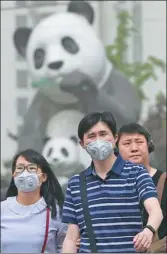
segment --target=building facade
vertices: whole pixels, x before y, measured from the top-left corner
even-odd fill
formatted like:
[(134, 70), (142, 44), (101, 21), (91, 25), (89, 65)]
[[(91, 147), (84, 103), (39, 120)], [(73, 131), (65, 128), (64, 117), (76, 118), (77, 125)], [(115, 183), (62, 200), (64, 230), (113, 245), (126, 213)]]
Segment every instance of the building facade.
[[(1, 1), (1, 172), (4, 173), (3, 161), (11, 158), (17, 149), (17, 143), (8, 136), (8, 131), (17, 135), (28, 107), (31, 102), (36, 91), (31, 86), (31, 80), (28, 74), (26, 63), (16, 52), (12, 39), (13, 33), (17, 27), (32, 27), (41, 19), (53, 13), (64, 11), (69, 1)], [(95, 17), (94, 28), (105, 45), (111, 44), (115, 38), (117, 22), (116, 16), (118, 11), (122, 8), (128, 9), (133, 16), (133, 21), (135, 26), (138, 30), (137, 34), (133, 36), (129, 42), (130, 48), (125, 57), (130, 61), (142, 61), (146, 59), (148, 55), (153, 55), (166, 61), (166, 5), (165, 1), (117, 1), (90, 1), (95, 11)], [(159, 72), (159, 80), (156, 82), (151, 80), (147, 82), (144, 88), (144, 92), (148, 95), (150, 101), (144, 103), (141, 119), (145, 119), (147, 113), (148, 104), (154, 102), (155, 94), (160, 90), (166, 93), (166, 75)]]

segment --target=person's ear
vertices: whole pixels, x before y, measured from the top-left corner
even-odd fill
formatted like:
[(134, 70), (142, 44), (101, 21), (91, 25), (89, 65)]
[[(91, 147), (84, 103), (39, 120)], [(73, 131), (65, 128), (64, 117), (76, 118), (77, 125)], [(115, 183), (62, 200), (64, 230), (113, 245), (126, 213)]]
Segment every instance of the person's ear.
[(117, 146), (118, 138), (118, 134), (116, 134), (114, 138), (115, 146)]
[(12, 178), (14, 178), (16, 174), (15, 173), (14, 171), (12, 174)]
[(46, 173), (42, 173), (42, 182), (46, 182), (47, 178), (47, 174)]

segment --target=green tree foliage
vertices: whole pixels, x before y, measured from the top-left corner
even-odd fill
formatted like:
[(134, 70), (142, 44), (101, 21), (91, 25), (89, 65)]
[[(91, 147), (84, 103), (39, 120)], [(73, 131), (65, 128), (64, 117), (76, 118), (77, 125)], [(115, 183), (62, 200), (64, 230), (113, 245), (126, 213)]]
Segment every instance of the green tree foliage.
[(156, 97), (156, 100), (155, 107), (151, 106), (148, 113), (148, 116), (145, 122), (144, 121), (144, 125), (149, 131), (152, 135), (155, 145), (155, 153), (157, 160), (157, 168), (162, 169), (160, 170), (166, 171), (166, 96), (161, 92), (159, 92)]
[(117, 16), (118, 20), (117, 32), (116, 37), (112, 45), (108, 45), (106, 48), (107, 55), (109, 59), (115, 67), (125, 74), (131, 81), (134, 85), (141, 99), (142, 100), (146, 100), (147, 98), (143, 92), (142, 88), (146, 81), (148, 81), (151, 77), (153, 80), (157, 80), (158, 78), (156, 74), (156, 70), (159, 68), (161, 71), (165, 72), (166, 68), (166, 64), (160, 59), (153, 56), (148, 56), (148, 57), (144, 63), (136, 62), (128, 63), (130, 62), (125, 61), (124, 55), (128, 49), (128, 41), (130, 37), (131, 37), (133, 33), (137, 33), (137, 31), (133, 26), (132, 22), (132, 18), (128, 12), (124, 10), (119, 12)]

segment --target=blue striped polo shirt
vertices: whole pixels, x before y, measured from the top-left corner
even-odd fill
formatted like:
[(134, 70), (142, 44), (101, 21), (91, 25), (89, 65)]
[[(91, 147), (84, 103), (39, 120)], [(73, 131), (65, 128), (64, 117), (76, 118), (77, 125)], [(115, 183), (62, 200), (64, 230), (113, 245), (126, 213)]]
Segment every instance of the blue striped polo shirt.
[[(134, 236), (142, 230), (143, 226), (141, 218), (140, 203), (151, 197), (157, 197), (157, 193), (154, 185), (152, 179), (143, 165), (137, 165), (128, 161), (124, 161), (120, 156), (118, 156), (112, 168), (108, 173), (104, 180), (97, 175), (95, 175), (92, 165), (83, 172), (86, 176), (87, 188), (87, 192), (89, 211), (91, 217), (93, 229), (96, 237), (97, 251), (102, 252), (119, 253), (136, 252), (134, 248), (133, 241)], [(80, 191), (79, 173), (70, 179), (68, 184), (63, 211), (63, 222), (78, 225), (80, 231), (81, 243), (79, 252), (91, 252), (90, 247), (89, 240), (83, 214)]]

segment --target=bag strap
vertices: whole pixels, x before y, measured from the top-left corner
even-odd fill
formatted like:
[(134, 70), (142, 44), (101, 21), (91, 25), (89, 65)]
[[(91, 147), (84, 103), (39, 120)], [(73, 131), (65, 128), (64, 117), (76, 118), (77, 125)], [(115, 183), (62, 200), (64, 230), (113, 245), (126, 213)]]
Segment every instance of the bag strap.
[(158, 179), (157, 190), (159, 203), (161, 204), (161, 203), (163, 192), (165, 181), (167, 177), (166, 171), (165, 173), (164, 171), (160, 176), (159, 181)]
[(86, 182), (86, 178), (83, 171), (82, 173), (81, 171), (80, 176), (80, 187), (81, 199), (82, 203), (81, 201), (83, 207), (83, 211), (84, 215), (85, 223), (87, 230), (90, 243), (91, 252), (93, 253), (97, 253), (97, 249), (95, 237), (93, 230), (92, 223), (89, 211), (88, 210), (88, 204), (87, 195)]
[(48, 237), (49, 223), (50, 214), (50, 210), (51, 209), (47, 208), (46, 215), (46, 223), (45, 232), (45, 236), (42, 249), (41, 253), (44, 253), (45, 250)]
[[(164, 187), (165, 181), (167, 177), (167, 176), (166, 172), (163, 172), (160, 176), (158, 181), (156, 189), (157, 189), (158, 197), (159, 204), (161, 205), (162, 198)], [(159, 240), (158, 230), (157, 230), (154, 236), (154, 238), (153, 242), (155, 242)]]

